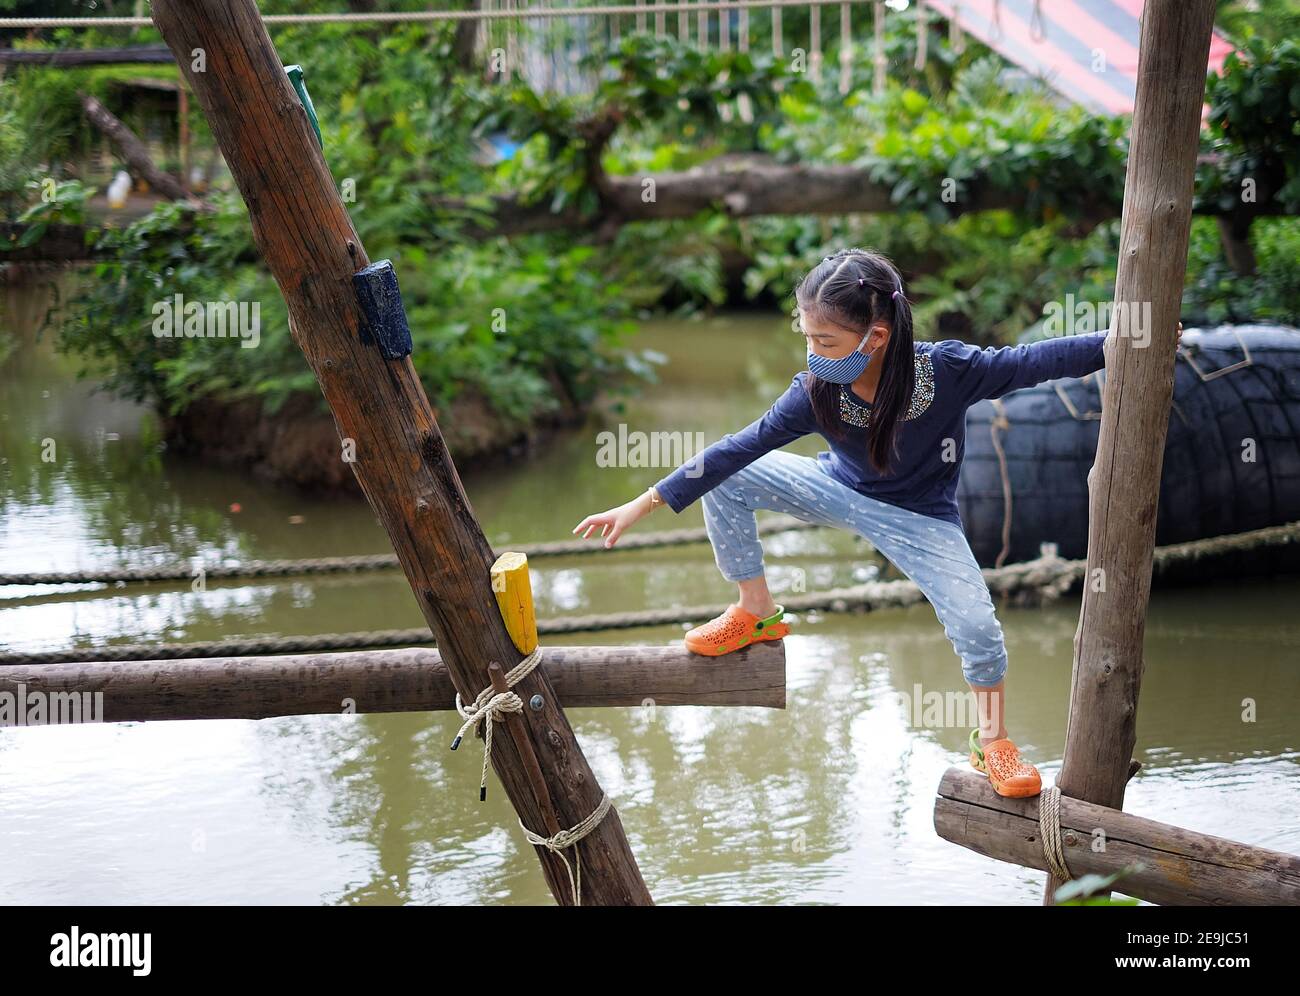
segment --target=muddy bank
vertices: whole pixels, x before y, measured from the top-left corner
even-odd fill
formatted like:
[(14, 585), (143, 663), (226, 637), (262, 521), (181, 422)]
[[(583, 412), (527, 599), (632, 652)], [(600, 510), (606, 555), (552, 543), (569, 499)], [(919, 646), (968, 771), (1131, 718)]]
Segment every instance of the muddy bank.
[[(342, 458), (342, 446), (333, 419), (316, 396), (296, 395), (274, 413), (266, 412), (260, 399), (227, 400), (207, 398), (196, 401), (179, 414), (162, 419), (169, 450), (222, 466), (240, 469), (260, 479), (323, 494), (362, 495), (350, 466)], [(502, 418), (476, 390), (466, 389), (450, 405), (435, 407), (435, 414), (459, 472), (526, 455), (558, 430), (580, 424), (587, 415), (559, 390), (560, 408), (523, 427)]]

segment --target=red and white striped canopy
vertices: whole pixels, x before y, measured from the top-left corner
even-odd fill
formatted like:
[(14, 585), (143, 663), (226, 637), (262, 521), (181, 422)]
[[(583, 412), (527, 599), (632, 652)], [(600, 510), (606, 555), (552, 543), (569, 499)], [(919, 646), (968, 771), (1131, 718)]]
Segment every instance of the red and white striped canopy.
[[(1065, 97), (1098, 112), (1112, 114), (1131, 113), (1134, 107), (1138, 58), (1139, 22), (1144, 0), (923, 0), (924, 4), (950, 20), (955, 19), (962, 29), (1037, 77)], [(1211, 42), (1208, 69), (1217, 73), (1234, 46), (1216, 32)]]

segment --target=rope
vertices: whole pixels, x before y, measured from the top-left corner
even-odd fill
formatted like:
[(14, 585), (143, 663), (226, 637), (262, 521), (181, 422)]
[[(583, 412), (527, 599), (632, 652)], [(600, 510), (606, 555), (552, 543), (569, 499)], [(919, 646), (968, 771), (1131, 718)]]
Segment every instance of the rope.
[(885, 51), (885, 10), (883, 2), (876, 2), (874, 10), (874, 55), (873, 93), (878, 96), (883, 93), (886, 87), (886, 77), (887, 61)]
[(1042, 7), (1042, 0), (1034, 0), (1030, 23), (1030, 36), (1033, 41), (1039, 43), (1043, 42), (1046, 38), (1047, 32)]
[(1002, 445), (1002, 432), (1009, 430), (1011, 425), (1003, 403), (1000, 399), (992, 399), (991, 403), (996, 413), (990, 424), (991, 442), (998, 460), (1004, 506), (1004, 515), (1001, 535), (1003, 544), (994, 562), (994, 567), (1002, 567), (1009, 553), (1011, 544), (1013, 491), (1010, 479), (1005, 451)]
[(965, 40), (960, 21), (961, 12), (960, 3), (954, 2), (951, 17), (949, 21), (949, 44), (954, 54), (959, 55), (964, 54), (966, 46)]
[[(464, 721), (449, 748), (454, 751), (459, 747), (466, 733), (479, 722), (483, 723), (484, 750), (480, 786), (480, 801), (485, 801), (487, 776), (493, 740), (494, 723), (504, 721), (507, 715), (523, 713), (523, 700), (512, 689), (542, 662), (542, 648), (540, 644), (505, 675), (507, 690), (499, 693), (491, 683), (480, 692), (473, 703), (465, 706), (458, 691), (455, 697), (455, 706)], [(519, 824), (529, 842), (546, 849), (559, 857), (566, 867), (575, 906), (581, 906), (581, 854), (575, 850), (577, 873), (563, 852), (589, 835), (603, 819), (611, 807), (609, 796), (602, 793), (602, 799), (593, 812), (575, 826), (546, 837), (534, 833), (520, 819)]]
[(466, 732), (480, 721), (484, 722), (484, 740), (485, 744), (480, 787), (480, 802), (485, 800), (488, 767), (492, 745), (493, 721), (502, 721), (508, 713), (522, 713), (523, 707), (522, 699), (510, 689), (535, 669), (542, 660), (542, 650), (540, 644), (505, 675), (508, 691), (498, 693), (490, 683), (469, 706), (464, 706), (459, 691), (455, 697), (455, 707), (465, 721), (451, 744), (451, 751), (458, 748)]
[[(564, 862), (569, 878), (575, 906), (581, 906), (581, 852), (576, 850), (576, 845), (596, 828), (611, 808), (611, 801), (607, 794), (603, 794), (600, 802), (595, 810), (580, 823), (549, 838), (534, 833), (520, 820), (520, 826), (529, 842), (534, 845), (543, 847), (555, 854)], [(577, 876), (575, 881), (574, 871), (563, 851), (570, 847), (575, 847), (575, 858), (577, 865)]]
[(1000, 8), (1001, 0), (992, 0), (993, 4), (992, 9), (992, 14), (989, 26), (989, 37), (990, 41), (1000, 41), (1003, 35), (1003, 29), (1001, 21), (1001, 12)]
[(924, 71), (927, 63), (928, 35), (927, 13), (925, 4), (925, 0), (918, 0), (916, 8), (917, 40), (914, 67), (917, 71)]
[[(23, 653), (0, 653), (0, 665), (40, 665), (70, 662), (86, 663), (268, 655), (391, 646), (422, 646), (436, 642), (428, 628), (411, 629), (284, 637), (264, 637), (235, 641), (106, 646)], [(1050, 553), (1034, 560), (981, 571), (992, 595), (1037, 594), (1045, 601), (1061, 597), (1085, 576), (1087, 560), (1064, 560)], [(825, 611), (839, 613), (905, 607), (925, 601), (920, 589), (910, 580), (895, 580), (827, 590), (816, 594), (788, 595), (783, 603), (789, 612)], [(569, 616), (538, 621), (538, 634), (590, 632), (629, 628), (656, 627), (710, 619), (724, 611), (725, 605), (698, 605), (583, 616)], [(1152, 567), (1156, 572), (1181, 562), (1300, 542), (1300, 520), (1285, 525), (1155, 548)]]
[[(396, 569), (401, 566), (395, 554), (368, 555), (292, 560), (256, 560), (237, 565), (202, 565), (204, 578), (221, 579), (343, 573)], [(187, 564), (166, 566), (55, 572), (0, 573), (0, 585), (107, 584), (194, 580), (197, 568)], [(528, 544), (512, 544), (510, 548), (531, 558), (604, 554), (629, 550), (652, 549), (708, 542), (707, 529), (691, 528), (623, 537), (615, 548), (607, 550), (589, 540), (559, 541)], [(823, 528), (822, 524), (802, 521), (787, 515), (759, 525), (760, 535), (779, 532)]]
[[(643, 14), (646, 9), (642, 5), (619, 4), (608, 6), (590, 6), (559, 8), (531, 8), (484, 10), (301, 14), (264, 15), (261, 20), (268, 25), (351, 24), (513, 19), (524, 20)], [(70, 17), (0, 18), (0, 29), (30, 29), (72, 27), (153, 27), (151, 17)], [(789, 7), (818, 7), (847, 2), (866, 3), (875, 0), (690, 0), (661, 6), (663, 13), (674, 11), (716, 11), (741, 8), (770, 9)]]
[(1066, 865), (1060, 826), (1060, 804), (1061, 794), (1057, 785), (1052, 785), (1040, 794), (1038, 806), (1038, 816), (1041, 839), (1045, 858), (1054, 880), (1054, 884), (1062, 884), (1072, 879), (1072, 875)]

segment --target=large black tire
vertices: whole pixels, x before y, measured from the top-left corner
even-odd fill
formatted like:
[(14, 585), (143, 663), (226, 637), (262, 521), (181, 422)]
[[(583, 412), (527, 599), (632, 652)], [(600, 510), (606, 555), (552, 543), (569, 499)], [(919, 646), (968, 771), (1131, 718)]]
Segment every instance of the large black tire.
[[(1174, 397), (1166, 444), (1156, 534), (1158, 545), (1218, 536), (1300, 520), (1300, 330), (1278, 326), (1249, 325), (1185, 331), (1175, 367)], [(1052, 381), (1010, 394), (998, 402), (983, 401), (970, 409), (958, 500), (965, 529), (979, 563), (991, 567), (1004, 550), (1004, 466), (995, 449), (995, 432), (1005, 453), (1005, 480), (1011, 492), (1010, 541), (1002, 562), (1009, 563), (1038, 557), (1042, 543), (1055, 543), (1063, 558), (1086, 557), (1088, 525), (1088, 473), (1093, 465), (1100, 424), (1100, 388), (1104, 371), (1083, 378)], [(1267, 574), (1300, 566), (1297, 550), (1286, 548), (1215, 563), (1215, 576)], [(1001, 413), (1010, 425), (998, 431), (993, 421)]]

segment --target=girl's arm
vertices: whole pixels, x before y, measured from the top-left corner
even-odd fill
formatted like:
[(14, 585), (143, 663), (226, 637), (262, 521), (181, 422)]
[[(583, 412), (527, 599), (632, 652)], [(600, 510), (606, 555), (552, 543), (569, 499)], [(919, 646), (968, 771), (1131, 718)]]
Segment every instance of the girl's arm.
[(815, 430), (816, 425), (807, 393), (802, 383), (802, 374), (796, 374), (790, 386), (765, 414), (735, 434), (727, 434), (657, 482), (654, 487), (665, 503), (678, 514), (698, 498), (761, 456)]
[[(660, 500), (679, 513), (703, 494), (760, 456), (814, 430), (816, 421), (800, 377), (797, 373), (790, 387), (764, 415), (737, 433), (725, 436), (657, 482), (654, 489)], [(606, 548), (612, 547), (623, 532), (657, 507), (648, 490), (623, 505), (585, 517), (573, 531), (586, 539), (598, 525)]]
[(986, 398), (998, 398), (1010, 392), (1053, 379), (1084, 376), (1105, 366), (1103, 347), (1108, 332), (1104, 330), (1095, 333), (1071, 335), (1016, 346), (979, 348), (953, 339), (937, 345), (936, 352), (940, 352), (949, 371), (950, 383), (969, 405)]

